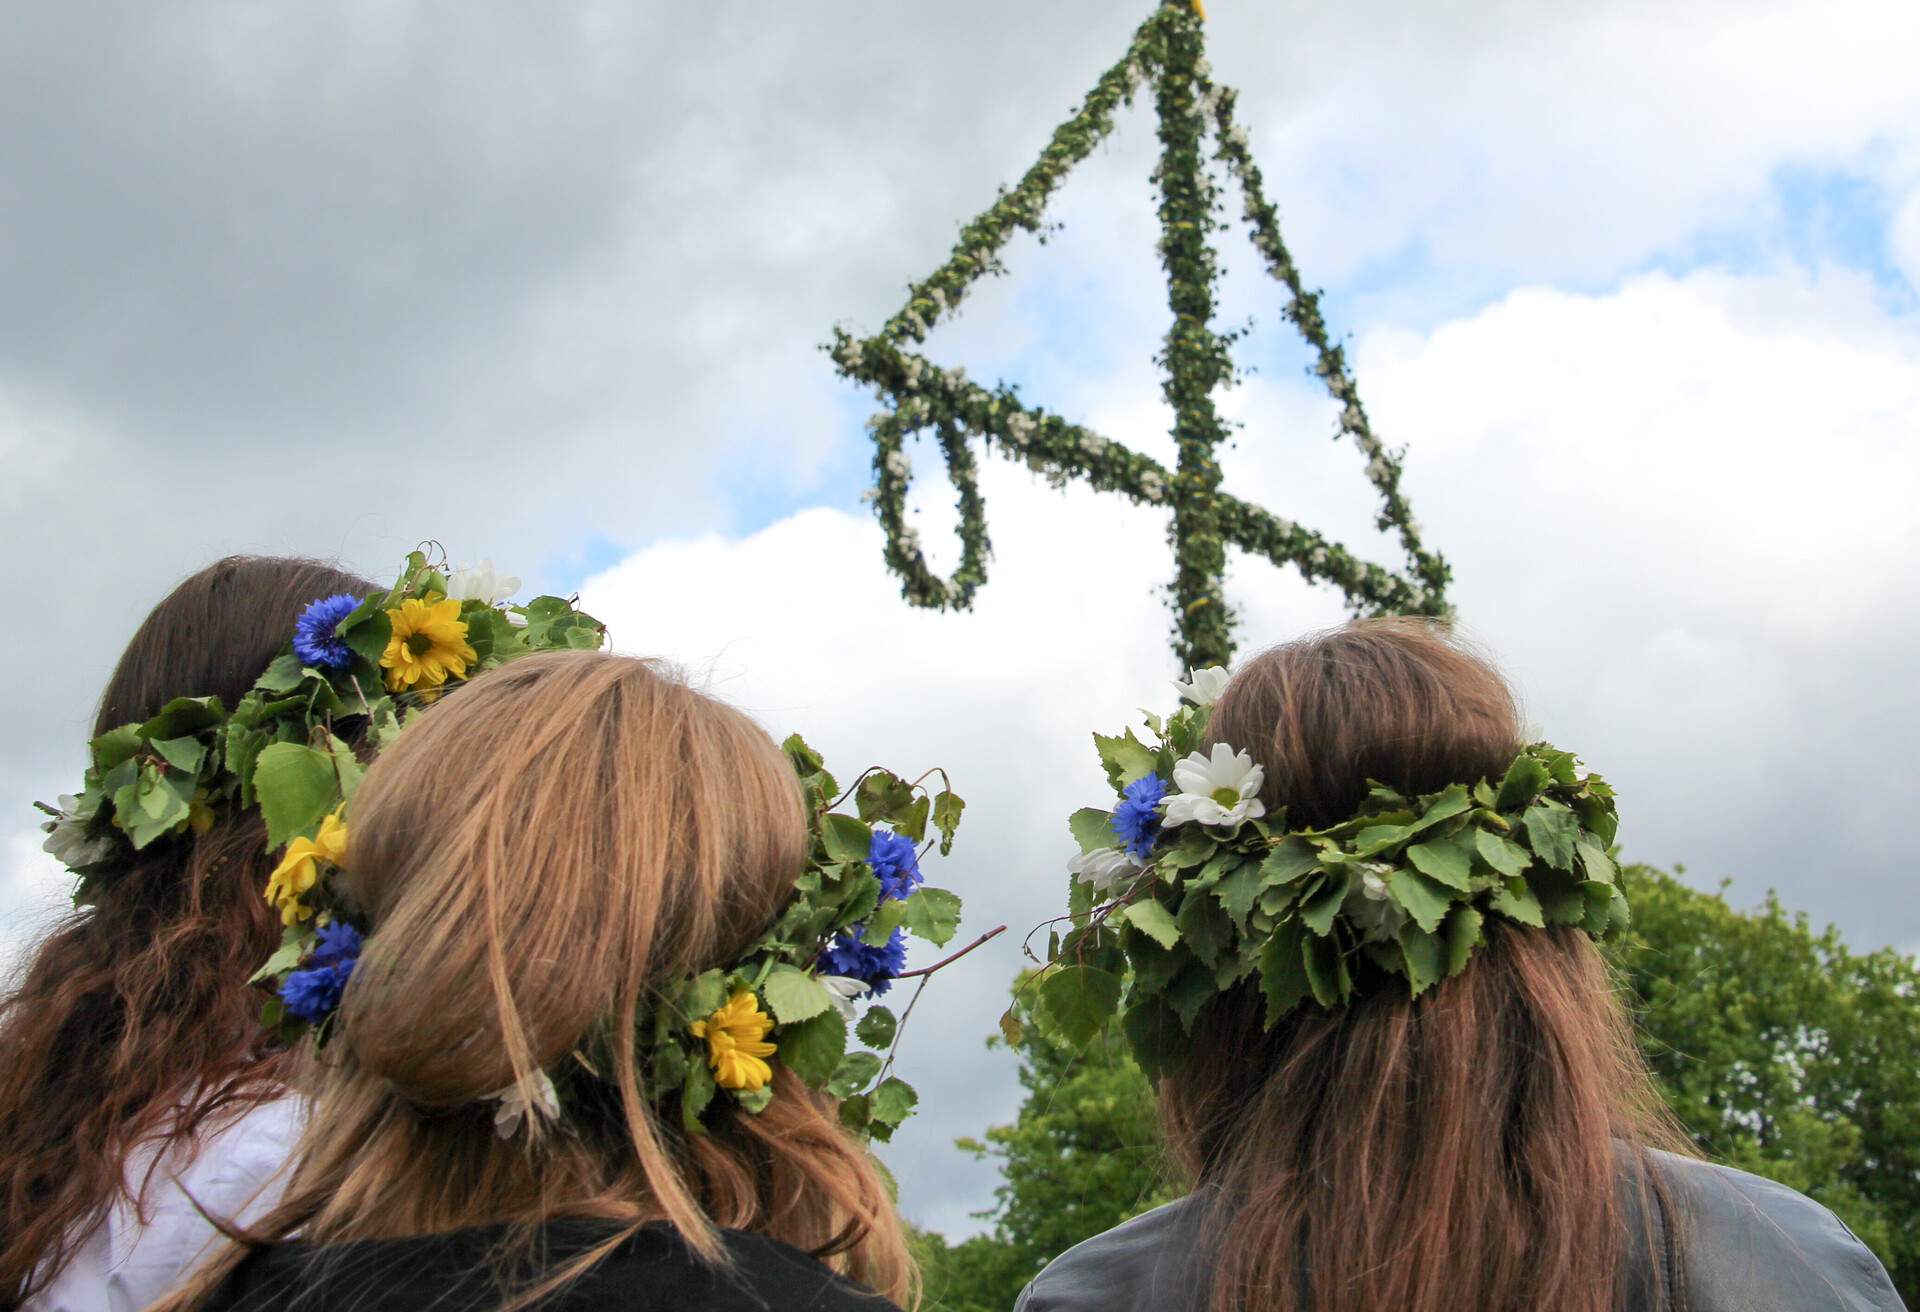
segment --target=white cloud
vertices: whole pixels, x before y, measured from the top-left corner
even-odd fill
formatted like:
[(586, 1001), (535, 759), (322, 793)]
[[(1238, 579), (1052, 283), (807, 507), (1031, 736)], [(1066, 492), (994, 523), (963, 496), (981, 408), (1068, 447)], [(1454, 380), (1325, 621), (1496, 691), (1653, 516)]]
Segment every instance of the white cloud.
[(26, 949), (70, 907), (71, 877), (61, 865), (40, 849), (44, 836), (37, 830), (25, 830), (8, 834), (0, 854), (5, 866), (0, 866), (0, 986), (24, 960)]

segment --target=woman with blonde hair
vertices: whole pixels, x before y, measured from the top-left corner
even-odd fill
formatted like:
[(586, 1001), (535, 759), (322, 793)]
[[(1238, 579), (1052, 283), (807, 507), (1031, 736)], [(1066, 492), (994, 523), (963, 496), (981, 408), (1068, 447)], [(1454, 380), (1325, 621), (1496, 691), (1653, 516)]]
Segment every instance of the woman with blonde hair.
[[(792, 763), (748, 718), (642, 661), (595, 653), (535, 654), (477, 680), (405, 732), (367, 772), (351, 801), (339, 885), (364, 934), (321, 1053), (311, 1116), (284, 1199), (160, 1306), (165, 1309), (797, 1308), (872, 1312), (913, 1296), (903, 1234), (878, 1166), (842, 1125), (836, 1101), (798, 1078), (771, 1041), (755, 993), (742, 988), (704, 1017), (675, 1012), (689, 980), (718, 979), (775, 925), (792, 919), (810, 847), (808, 813)], [(707, 1070), (666, 1069), (666, 1033), (696, 1035), (726, 1096), (695, 1104), (657, 1091)]]
[[(1426, 620), (1368, 620), (1262, 652), (1232, 675), (1208, 670), (1181, 688), (1195, 705), (1154, 726), (1163, 741), (1100, 740), (1120, 800), (1109, 816), (1079, 814), (1074, 925), (1042, 990), (1118, 1003), (1132, 1047), (1159, 1081), (1163, 1128), (1195, 1192), (1071, 1249), (1039, 1274), (1019, 1300), (1020, 1312), (1379, 1312), (1525, 1312), (1889, 1310), (1903, 1306), (1878, 1260), (1825, 1208), (1778, 1184), (1697, 1160), (1656, 1094), (1596, 942), (1627, 924), (1628, 894), (1613, 863), (1614, 794), (1570, 754), (1524, 740), (1512, 693), (1489, 663)], [(1130, 971), (1127, 996), (1103, 977)]]
[[(273, 864), (258, 810), (236, 806), (200, 816), (188, 832), (138, 851), (116, 851), (106, 863), (111, 876), (83, 878), (74, 910), (30, 951), (11, 990), (0, 997), (0, 1305), (35, 1312), (93, 1312), (139, 1308), (168, 1289), (215, 1236), (201, 1209), (233, 1216), (271, 1187), (300, 1130), (299, 1103), (288, 1091), (289, 1056), (264, 1044), (257, 1020), (263, 1000), (248, 979), (281, 938), (280, 920), (260, 896)], [(254, 683), (315, 599), (369, 592), (368, 582), (319, 561), (230, 556), (185, 579), (144, 618), (107, 683), (95, 720), (94, 736), (152, 718), (177, 697), (215, 697), (232, 707)], [(98, 838), (67, 844), (58, 827), (48, 849), (69, 864), (96, 870)]]

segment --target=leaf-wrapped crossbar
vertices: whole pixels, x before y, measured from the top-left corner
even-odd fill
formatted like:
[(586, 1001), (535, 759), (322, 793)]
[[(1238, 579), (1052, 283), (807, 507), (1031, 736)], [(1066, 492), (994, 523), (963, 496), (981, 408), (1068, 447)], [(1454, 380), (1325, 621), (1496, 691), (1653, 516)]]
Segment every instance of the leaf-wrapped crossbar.
[[(1375, 436), (1341, 346), (1329, 336), (1316, 293), (1306, 289), (1281, 236), (1245, 131), (1235, 120), (1235, 93), (1212, 82), (1200, 17), (1185, 1), (1164, 4), (1138, 30), (1123, 59), (1106, 71), (1019, 181), (964, 227), (946, 263), (910, 288), (906, 302), (877, 334), (861, 339), (839, 329), (826, 347), (843, 377), (873, 387), (885, 407), (871, 422), (875, 445), (873, 502), (885, 535), (885, 559), (912, 605), (965, 609), (984, 580), (990, 549), (971, 438), (1061, 485), (1073, 480), (1173, 511), (1175, 648), (1186, 667), (1224, 663), (1231, 651), (1231, 617), (1221, 589), (1228, 545), (1339, 587), (1355, 610), (1372, 613), (1444, 614), (1450, 571), (1441, 557), (1427, 548), (1401, 489), (1401, 459)], [(1116, 113), (1144, 84), (1153, 87), (1162, 149), (1155, 175), (1171, 324), (1158, 358), (1178, 456), (1172, 469), (1020, 399), (1012, 387), (981, 388), (956, 369), (944, 371), (914, 349), (984, 275), (1004, 273), (1000, 253), (1016, 230), (1045, 234), (1045, 207), (1068, 173), (1113, 131)], [(1315, 372), (1340, 407), (1337, 432), (1356, 443), (1381, 502), (1376, 525), (1397, 538), (1409, 562), (1403, 574), (1366, 561), (1316, 532), (1223, 491), (1214, 448), (1228, 435), (1212, 395), (1234, 379), (1230, 334), (1213, 327), (1218, 265), (1210, 239), (1219, 226), (1216, 189), (1204, 156), (1210, 136), (1213, 157), (1241, 188), (1243, 215), (1262, 265), (1284, 290), (1283, 313), (1316, 354)], [(919, 432), (936, 437), (957, 494), (961, 560), (949, 579), (933, 574), (905, 512), (911, 469), (904, 442)]]
[[(1524, 749), (1501, 779), (1454, 785), (1413, 799), (1377, 784), (1355, 816), (1326, 829), (1287, 829), (1282, 816), (1245, 820), (1230, 829), (1194, 823), (1164, 832), (1140, 872), (1097, 893), (1084, 879), (1073, 883), (1070, 929), (1056, 944), (1040, 986), (1043, 1017), (1069, 1038), (1083, 1041), (1117, 1013), (1143, 1067), (1157, 1074), (1177, 1055), (1198, 1015), (1217, 995), (1254, 983), (1263, 995), (1268, 1028), (1302, 1005), (1337, 1007), (1378, 988), (1404, 989), (1414, 997), (1466, 968), (1492, 916), (1527, 927), (1571, 926), (1604, 940), (1626, 929), (1629, 912), (1611, 850), (1617, 824), (1613, 790), (1599, 777), (1581, 772), (1575, 756), (1539, 742)], [(1200, 740), (1205, 712), (1186, 711), (1168, 721), (1159, 750), (1131, 737), (1098, 740), (1116, 787), (1170, 768), (1188, 738)], [(1110, 814), (1086, 809), (1072, 823), (1083, 850), (1094, 853), (1115, 841)]]

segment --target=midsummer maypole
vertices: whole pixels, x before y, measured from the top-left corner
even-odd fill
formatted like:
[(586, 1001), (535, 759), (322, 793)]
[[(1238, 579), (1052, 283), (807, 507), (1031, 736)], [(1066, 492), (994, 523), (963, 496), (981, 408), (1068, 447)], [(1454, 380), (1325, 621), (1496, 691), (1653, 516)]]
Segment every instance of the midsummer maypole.
[[(1445, 615), (1449, 567), (1425, 545), (1400, 487), (1401, 462), (1373, 433), (1341, 346), (1329, 339), (1316, 292), (1307, 291), (1281, 237), (1243, 126), (1234, 121), (1236, 94), (1214, 82), (1205, 55), (1205, 15), (1199, 0), (1167, 0), (1138, 29), (1123, 58), (1105, 72), (1016, 185), (964, 227), (946, 263), (909, 289), (907, 301), (876, 335), (862, 339), (837, 328), (827, 348), (844, 377), (874, 387), (884, 407), (869, 423), (875, 444), (873, 501), (885, 534), (885, 559), (912, 605), (964, 610), (984, 581), (990, 551), (972, 441), (1033, 468), (1061, 487), (1072, 479), (1171, 511), (1173, 649), (1183, 668), (1227, 664), (1233, 651), (1233, 618), (1222, 589), (1229, 545), (1339, 588), (1354, 611)], [(1162, 146), (1154, 176), (1171, 322), (1158, 356), (1177, 454), (1174, 470), (1022, 399), (1006, 384), (989, 388), (931, 362), (918, 350), (935, 324), (955, 311), (977, 278), (1006, 272), (999, 253), (1016, 230), (1040, 233), (1046, 204), (1065, 177), (1112, 131), (1117, 110), (1151, 84)], [(1366, 561), (1314, 531), (1223, 490), (1216, 450), (1227, 433), (1214, 405), (1215, 392), (1235, 381), (1230, 338), (1214, 328), (1220, 199), (1206, 159), (1208, 147), (1241, 192), (1242, 215), (1266, 270), (1285, 290), (1282, 312), (1317, 354), (1315, 372), (1341, 407), (1337, 431), (1357, 444), (1379, 497), (1378, 528), (1397, 537), (1408, 563), (1400, 572)], [(932, 573), (904, 509), (912, 470), (904, 442), (922, 432), (937, 440), (957, 494), (961, 560), (949, 579)]]

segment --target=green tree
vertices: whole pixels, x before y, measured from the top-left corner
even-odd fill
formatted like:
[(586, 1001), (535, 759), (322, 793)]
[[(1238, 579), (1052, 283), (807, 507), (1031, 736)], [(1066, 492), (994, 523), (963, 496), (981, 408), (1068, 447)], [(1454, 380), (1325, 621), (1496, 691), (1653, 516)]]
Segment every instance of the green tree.
[[(1101, 1034), (1079, 1051), (1025, 1022), (1015, 1043), (1026, 1100), (1013, 1124), (988, 1128), (983, 1140), (959, 1140), (960, 1147), (1000, 1162), (1002, 1179), (994, 1207), (980, 1216), (993, 1222), (990, 1232), (950, 1246), (939, 1235), (920, 1233), (915, 1242), (925, 1275), (928, 1307), (943, 1312), (1007, 1312), (1022, 1288), (1049, 1260), (1075, 1243), (1184, 1193), (1167, 1171), (1154, 1095), (1117, 1032)], [(1033, 989), (1016, 990), (1014, 1012), (1029, 1021)], [(995, 1036), (989, 1047), (1008, 1042)]]
[[(1920, 967), (1892, 950), (1852, 954), (1832, 928), (1816, 935), (1804, 914), (1788, 914), (1771, 894), (1758, 912), (1738, 912), (1717, 892), (1702, 892), (1649, 867), (1627, 871), (1635, 916), (1634, 931), (1610, 949), (1640, 1024), (1643, 1045), (1668, 1100), (1705, 1155), (1805, 1191), (1833, 1209), (1885, 1261), (1907, 1303), (1920, 1307), (1920, 1076), (1914, 1036), (1920, 1033)], [(1027, 1097), (1016, 1121), (961, 1145), (1000, 1162), (1002, 1177), (987, 1232), (954, 1245), (931, 1233), (915, 1237), (927, 1274), (928, 1307), (945, 1312), (1005, 1312), (1031, 1275), (1066, 1247), (1179, 1194), (1158, 1133), (1153, 1094), (1120, 1040), (1106, 1033), (1080, 1053), (1026, 1025), (1015, 1044)]]

